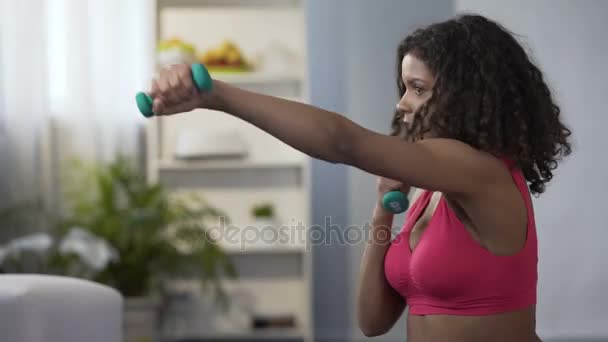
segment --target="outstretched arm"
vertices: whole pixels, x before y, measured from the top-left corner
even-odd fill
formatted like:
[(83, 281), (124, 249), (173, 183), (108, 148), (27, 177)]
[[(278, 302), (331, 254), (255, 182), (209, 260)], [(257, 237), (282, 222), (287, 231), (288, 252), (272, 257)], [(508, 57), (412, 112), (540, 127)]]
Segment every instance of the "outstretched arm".
[(416, 187), (456, 194), (468, 194), (486, 183), (494, 182), (491, 158), (456, 140), (444, 139), (430, 139), (415, 143), (406, 142), (399, 138), (375, 133), (355, 123), (342, 115), (305, 104), (243, 90), (219, 81), (214, 81), (214, 90), (208, 93), (198, 94), (192, 84), (189, 65), (177, 65), (164, 70), (158, 80), (153, 83), (151, 93), (154, 98), (154, 111), (163, 115), (192, 110), (198, 106), (223, 111), (251, 123), (295, 148), (313, 157), (330, 162), (351, 165), (373, 174), (401, 181)]
[(356, 125), (344, 116), (306, 104), (251, 92), (240, 89), (217, 81), (216, 92), (220, 110), (247, 121), (295, 148), (313, 157), (334, 163), (346, 163), (345, 138), (348, 130)]

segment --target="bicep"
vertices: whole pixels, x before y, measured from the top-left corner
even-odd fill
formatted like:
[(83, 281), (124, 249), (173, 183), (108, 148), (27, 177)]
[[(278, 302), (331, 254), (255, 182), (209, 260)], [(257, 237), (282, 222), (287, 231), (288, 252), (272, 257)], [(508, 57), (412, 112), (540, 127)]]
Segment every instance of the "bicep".
[(348, 151), (347, 163), (373, 174), (401, 181), (415, 187), (429, 190), (455, 194), (469, 194), (474, 192), (480, 187), (492, 182), (496, 160), (464, 143), (453, 139), (428, 139), (417, 142), (407, 142), (397, 137), (383, 135), (361, 128), (353, 138)]

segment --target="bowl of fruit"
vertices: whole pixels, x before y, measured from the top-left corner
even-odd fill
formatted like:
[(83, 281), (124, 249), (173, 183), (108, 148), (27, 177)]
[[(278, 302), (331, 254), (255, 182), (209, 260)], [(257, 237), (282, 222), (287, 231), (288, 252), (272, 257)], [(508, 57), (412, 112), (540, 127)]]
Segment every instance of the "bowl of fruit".
[(253, 70), (250, 64), (246, 59), (238, 46), (232, 41), (227, 40), (218, 46), (208, 50), (199, 56), (199, 61), (207, 67), (210, 72), (219, 72), (234, 73), (247, 72)]

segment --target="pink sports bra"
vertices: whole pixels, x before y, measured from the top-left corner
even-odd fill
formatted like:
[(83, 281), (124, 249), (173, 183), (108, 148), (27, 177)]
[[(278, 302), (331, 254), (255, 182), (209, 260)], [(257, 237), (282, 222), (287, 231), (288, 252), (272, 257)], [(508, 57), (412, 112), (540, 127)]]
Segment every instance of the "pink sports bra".
[(442, 197), (434, 213), (414, 250), (410, 250), (409, 241), (410, 233), (416, 221), (428, 204), (432, 195), (431, 191), (425, 191), (408, 210), (403, 229), (391, 243), (385, 256), (384, 265), (385, 275), (389, 283), (406, 301), (409, 306), (409, 313), (415, 315), (438, 314), (463, 315), (486, 315), (522, 309), (536, 303), (537, 273), (537, 239), (533, 209), (526, 181), (521, 171), (513, 167), (511, 162), (505, 161), (510, 170), (512, 177), (524, 199), (527, 210), (527, 237), (523, 248), (514, 255), (504, 256), (495, 255), (476, 242)]

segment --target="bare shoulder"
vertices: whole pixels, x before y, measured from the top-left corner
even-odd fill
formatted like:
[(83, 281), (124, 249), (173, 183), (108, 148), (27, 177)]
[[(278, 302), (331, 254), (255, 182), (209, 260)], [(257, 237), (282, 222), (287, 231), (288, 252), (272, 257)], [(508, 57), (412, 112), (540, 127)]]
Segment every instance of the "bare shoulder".
[[(498, 169), (502, 169), (503, 162), (493, 154), (480, 150), (460, 140), (443, 138), (433, 138), (419, 141), (418, 143), (429, 151), (430, 153), (456, 157), (461, 160), (480, 169), (489, 171), (488, 174), (491, 174), (491, 171), (497, 171)], [(490, 170), (486, 170), (489, 166)]]
[(423, 140), (418, 143), (426, 149), (430, 155), (437, 159), (449, 160), (451, 163), (444, 165), (448, 167), (447, 172), (460, 172), (460, 177), (464, 178), (463, 182), (469, 183), (467, 191), (459, 193), (452, 193), (451, 196), (475, 199), (482, 199), (488, 196), (488, 192), (495, 191), (499, 191), (502, 186), (509, 186), (511, 181), (510, 174), (501, 159), (491, 153), (479, 150), (464, 142), (453, 139), (436, 138)]

